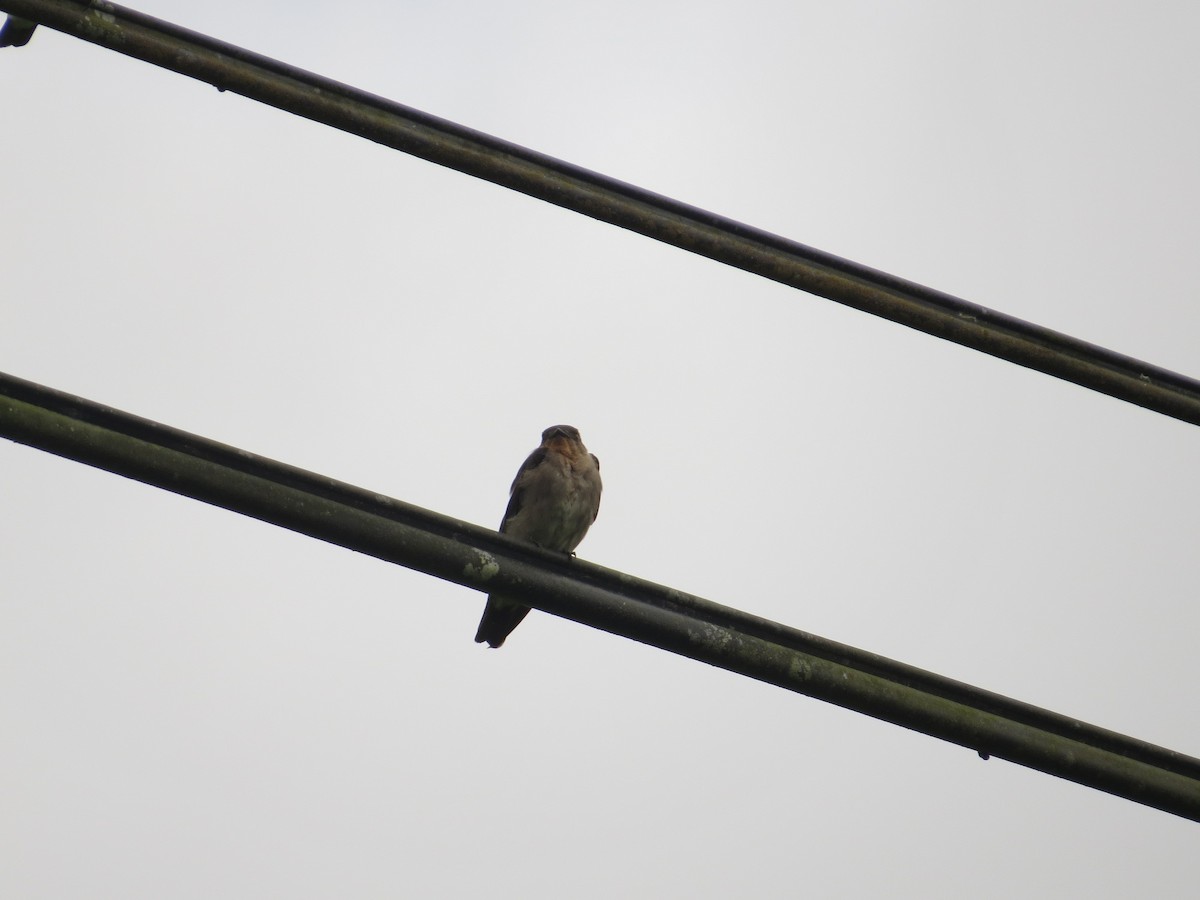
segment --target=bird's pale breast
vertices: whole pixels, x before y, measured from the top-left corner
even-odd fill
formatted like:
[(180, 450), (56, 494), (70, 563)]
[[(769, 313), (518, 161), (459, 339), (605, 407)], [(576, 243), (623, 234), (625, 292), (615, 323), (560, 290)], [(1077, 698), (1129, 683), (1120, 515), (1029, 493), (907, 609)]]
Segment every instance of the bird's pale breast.
[(591, 459), (571, 461), (555, 455), (550, 462), (539, 467), (536, 478), (531, 478), (525, 486), (525, 494), (520, 512), (506, 527), (507, 532), (545, 548), (561, 552), (572, 552), (582, 540), (595, 517), (599, 496), (599, 478)]

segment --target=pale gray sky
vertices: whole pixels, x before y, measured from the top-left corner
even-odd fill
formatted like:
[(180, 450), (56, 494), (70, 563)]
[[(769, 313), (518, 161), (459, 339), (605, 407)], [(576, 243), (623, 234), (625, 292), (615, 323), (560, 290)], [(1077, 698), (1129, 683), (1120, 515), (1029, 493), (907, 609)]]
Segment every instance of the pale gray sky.
[[(547, 424), (571, 422), (602, 461), (607, 493), (582, 557), (1197, 756), (1194, 558), (1200, 506), (1198, 429), (748, 275), (43, 29), (23, 51), (0, 50), (4, 192), (0, 210), (0, 370), (483, 525), (498, 524), (513, 473)], [(1200, 876), (1196, 824), (536, 612), (498, 652), (472, 643), (482, 595), (5, 441), (0, 443), (0, 896), (25, 898), (638, 897), (1190, 897)], [(1177, 371), (1200, 376), (1194, 254), (1200, 242), (1200, 68), (1194, 48), (1200, 10), (1187, 4), (721, 3), (245, 3), (146, 0), (137, 9), (661, 193)]]

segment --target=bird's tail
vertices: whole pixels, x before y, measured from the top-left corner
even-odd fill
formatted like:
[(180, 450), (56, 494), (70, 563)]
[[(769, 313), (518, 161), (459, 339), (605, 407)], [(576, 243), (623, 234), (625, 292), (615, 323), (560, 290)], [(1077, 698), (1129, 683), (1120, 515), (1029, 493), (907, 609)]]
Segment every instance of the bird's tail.
[(28, 43), (36, 27), (36, 23), (25, 19), (9, 15), (0, 28), (0, 47), (12, 46), (17, 47), (23, 46)]
[(475, 638), (475, 642), (482, 643), (486, 642), (491, 648), (499, 648), (505, 640), (529, 612), (530, 608), (496, 595), (489, 595)]

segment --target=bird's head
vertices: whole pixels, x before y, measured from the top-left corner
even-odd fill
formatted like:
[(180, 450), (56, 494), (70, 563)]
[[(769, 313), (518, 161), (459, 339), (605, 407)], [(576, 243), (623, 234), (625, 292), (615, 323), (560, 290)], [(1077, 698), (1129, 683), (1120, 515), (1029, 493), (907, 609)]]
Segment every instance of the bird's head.
[(565, 438), (569, 440), (577, 441), (581, 440), (579, 430), (573, 426), (567, 425), (555, 425), (543, 430), (542, 437), (544, 443), (558, 437)]
[(583, 447), (579, 430), (573, 426), (567, 425), (555, 425), (544, 430), (542, 434), (542, 445), (548, 449), (554, 449), (572, 456)]

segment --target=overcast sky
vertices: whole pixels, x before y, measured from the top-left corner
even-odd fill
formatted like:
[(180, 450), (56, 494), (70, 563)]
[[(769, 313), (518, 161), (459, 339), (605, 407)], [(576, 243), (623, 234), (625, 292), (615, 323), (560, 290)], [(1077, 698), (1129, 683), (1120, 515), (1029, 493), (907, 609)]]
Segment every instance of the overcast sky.
[[(1198, 756), (1195, 554), (1200, 508), (1197, 428), (714, 263), (42, 28), (24, 50), (1, 50), (0, 370), (475, 523), (498, 525), (514, 472), (548, 424), (573, 423), (603, 463), (605, 500), (579, 556), (1183, 752)], [(484, 599), (477, 593), (3, 440), (0, 462), (0, 895), (13, 898), (838, 897), (1190, 897), (1200, 876), (1195, 823), (537, 612), (496, 652), (471, 642)], [(139, 10), (752, 225), (1192, 376), (1200, 375), (1195, 260), (1200, 238), (1200, 78), (1195, 4), (961, 3), (329, 3), (144, 0)]]

